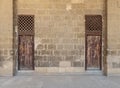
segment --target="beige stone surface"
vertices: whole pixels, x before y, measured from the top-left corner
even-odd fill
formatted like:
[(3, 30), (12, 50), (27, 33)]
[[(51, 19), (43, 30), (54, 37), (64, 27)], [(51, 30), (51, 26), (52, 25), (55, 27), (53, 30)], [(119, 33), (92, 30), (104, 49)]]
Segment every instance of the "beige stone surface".
[(84, 3), (85, 0), (71, 0), (71, 1), (73, 4), (78, 3)]
[(61, 61), (60, 63), (60, 67), (70, 67), (71, 66), (71, 62), (69, 61)]
[(59, 68), (57, 67), (47, 67), (47, 73), (58, 73), (59, 72)]
[[(35, 17), (35, 49), (36, 53), (35, 55), (36, 63), (35, 63), (37, 67), (35, 68), (39, 68), (40, 66), (41, 70), (40, 71), (42, 70), (42, 65), (44, 69), (44, 67), (47, 67), (47, 72), (58, 71), (57, 67), (58, 69), (59, 67), (59, 72), (73, 72), (73, 71), (77, 72), (77, 69), (79, 73), (81, 70), (80, 68), (85, 68), (85, 15), (92, 14), (99, 14), (103, 16), (104, 12), (104, 0), (58, 0), (46, 0), (48, 1), (40, 0), (34, 0), (34, 2), (31, 0), (28, 1), (24, 0), (18, 0), (18, 5), (17, 11), (19, 16), (19, 14), (34, 15)], [(84, 64), (78, 66), (75, 64), (73, 64), (77, 62), (80, 63), (80, 62)], [(54, 67), (49, 67), (49, 66), (53, 66)], [(74, 68), (74, 66), (77, 66), (77, 67)]]
[(66, 71), (66, 69), (62, 67), (60, 67), (59, 70), (60, 73), (65, 73)]
[(13, 40), (13, 0), (1, 0), (0, 3), (0, 53), (1, 51), (0, 56), (0, 76), (12, 76), (13, 72), (13, 63), (12, 59), (13, 60), (12, 54), (13, 46), (12, 48)]
[(120, 75), (120, 52), (119, 54), (120, 50), (120, 46), (119, 48), (120, 44), (120, 35), (119, 37), (120, 29), (120, 23), (119, 25), (120, 21), (120, 11), (119, 4), (119, 0), (108, 0), (108, 8), (107, 6), (108, 10), (108, 16), (107, 14), (108, 18), (108, 21), (107, 19), (108, 25), (108, 55), (107, 59), (108, 63), (108, 73), (110, 74), (115, 73), (119, 73)]
[(7, 61), (2, 64), (5, 64), (1, 67), (0, 68), (0, 76), (12, 76), (13, 72), (13, 68), (12, 70), (13, 66), (12, 62), (13, 63), (14, 62), (9, 61)]
[[(46, 72), (77, 72), (84, 71), (85, 65), (85, 19), (85, 15), (102, 15), (103, 19), (103, 36), (105, 35), (104, 30), (106, 30), (104, 24), (105, 20), (104, 19), (106, 14), (105, 13), (105, 0), (45, 0), (18, 0), (17, 3), (17, 15), (23, 14), (26, 15), (34, 15), (35, 17), (35, 53), (35, 62), (36, 68), (35, 66), (35, 71)], [(3, 61), (4, 65), (0, 65), (0, 75), (12, 75), (12, 66), (13, 60), (12, 62), (13, 46), (12, 48), (13, 42), (13, 4), (12, 0), (1, 0), (0, 3), (0, 52), (1, 50), (0, 56), (1, 62), (4, 58), (5, 61)], [(120, 1), (118, 0), (108, 0), (107, 4), (108, 4), (107, 20), (108, 24), (107, 36), (108, 40), (106, 41), (108, 44), (108, 50), (107, 48), (108, 54), (107, 59), (108, 73), (119, 73), (120, 67), (120, 35), (119, 37), (120, 29)], [(77, 67), (74, 67), (73, 63), (76, 62), (80, 62), (78, 61), (82, 61), (84, 64)], [(102, 57), (104, 57), (103, 52), (104, 54), (104, 50), (102, 53)], [(102, 48), (104, 48), (104, 42), (103, 43)], [(39, 62), (43, 63), (45, 64), (39, 64)], [(104, 41), (104, 36), (102, 40)], [(9, 65), (5, 64), (9, 63)], [(52, 66), (54, 67), (49, 67)]]
[(38, 67), (36, 68), (35, 69), (36, 72), (46, 73), (47, 71), (47, 67)]

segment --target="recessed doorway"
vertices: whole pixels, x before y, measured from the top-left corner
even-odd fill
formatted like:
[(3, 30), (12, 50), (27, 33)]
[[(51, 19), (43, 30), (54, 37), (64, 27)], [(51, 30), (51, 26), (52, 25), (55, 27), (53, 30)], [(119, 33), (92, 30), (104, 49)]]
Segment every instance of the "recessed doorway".
[(102, 50), (102, 16), (100, 15), (87, 15), (85, 16), (86, 24), (85, 22), (86, 28), (85, 34), (86, 36), (86, 40), (85, 38), (86, 42), (86, 51), (85, 58), (86, 56), (85, 65), (85, 69), (88, 70), (97, 70), (95, 69), (100, 70), (102, 69), (102, 61), (101, 56), (102, 58), (102, 52), (101, 54)]
[(18, 15), (18, 31), (19, 29), (18, 34), (18, 70), (33, 70), (34, 68), (34, 16), (32, 15)]

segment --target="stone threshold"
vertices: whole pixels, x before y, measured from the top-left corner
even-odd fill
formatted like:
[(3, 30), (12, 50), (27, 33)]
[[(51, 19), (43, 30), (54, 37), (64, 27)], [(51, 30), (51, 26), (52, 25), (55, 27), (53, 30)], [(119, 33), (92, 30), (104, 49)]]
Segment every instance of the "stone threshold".
[(95, 71), (91, 70), (92, 71), (88, 70), (90, 71), (78, 72), (63, 72), (61, 73), (57, 72), (59, 73), (55, 72), (56, 73), (52, 72), (47, 73), (49, 72), (45, 73), (43, 73), (32, 71), (18, 71), (16, 75), (17, 76), (81, 76), (79, 75), (92, 76), (90, 75), (95, 76), (103, 76), (103, 75), (102, 71), (98, 70), (93, 70)]

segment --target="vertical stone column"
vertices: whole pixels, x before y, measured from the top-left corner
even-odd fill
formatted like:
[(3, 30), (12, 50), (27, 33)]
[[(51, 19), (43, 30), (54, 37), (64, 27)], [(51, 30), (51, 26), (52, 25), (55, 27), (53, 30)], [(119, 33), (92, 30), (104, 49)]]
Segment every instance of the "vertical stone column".
[(104, 0), (104, 4), (105, 2), (104, 6), (105, 10), (104, 11), (104, 20), (105, 18), (104, 23), (104, 29), (106, 30), (103, 30), (103, 44), (104, 42), (103, 47), (103, 73), (106, 77), (108, 71), (107, 64), (107, 1), (109, 0)]
[(1, 0), (0, 3), (0, 76), (12, 76), (13, 74), (13, 0)]
[(108, 20), (107, 18), (108, 26), (108, 54), (107, 58), (108, 66), (108, 74), (120, 74), (120, 35), (119, 37), (120, 33), (120, 1), (118, 0), (108, 0), (108, 7), (107, 5), (108, 11)]
[(14, 76), (17, 72), (18, 68), (18, 34), (17, 21), (17, 3), (18, 5), (17, 0), (13, 0), (13, 74)]

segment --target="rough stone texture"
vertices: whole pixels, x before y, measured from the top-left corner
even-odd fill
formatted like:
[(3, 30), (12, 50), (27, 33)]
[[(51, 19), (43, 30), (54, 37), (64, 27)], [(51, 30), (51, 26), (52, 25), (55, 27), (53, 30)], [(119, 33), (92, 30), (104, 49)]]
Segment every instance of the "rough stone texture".
[(12, 76), (13, 72), (13, 65), (12, 67), (13, 63), (13, 58), (12, 54), (13, 56), (13, 51), (12, 47), (13, 41), (12, 42), (13, 38), (13, 10), (12, 6), (13, 2), (12, 1), (14, 0), (1, 0), (0, 3), (0, 76)]
[(56, 74), (52, 75), (54, 74), (49, 75), (47, 74), (45, 75), (41, 74), (43, 75), (38, 74), (40, 75), (33, 73), (25, 73), (28, 75), (22, 74), (20, 76), (12, 77), (13, 78), (5, 77), (0, 77), (0, 88), (120, 88), (120, 76), (115, 76), (107, 77), (99, 75), (89, 75), (85, 74), (80, 75), (80, 73), (64, 74)]
[[(103, 43), (102, 48), (104, 48), (104, 34), (105, 27), (104, 23), (105, 13), (105, 0), (33, 0), (17, 0), (17, 15), (22, 14), (35, 15), (35, 69), (36, 71), (45, 72), (79, 72), (84, 71), (85, 65), (85, 15), (91, 14), (95, 15), (96, 14), (102, 15), (103, 19), (103, 39), (102, 37)], [(1, 0), (0, 3), (0, 76), (8, 76), (12, 75), (13, 72), (13, 0)], [(108, 44), (107, 55), (108, 53), (107, 60), (108, 74), (116, 73), (120, 73), (120, 35), (119, 37), (120, 29), (120, 24), (119, 26), (120, 20), (120, 1), (118, 0), (108, 0), (107, 13), (108, 31), (107, 29), (108, 39)], [(17, 36), (16, 38), (16, 42), (15, 43), (17, 49)], [(102, 53), (102, 57), (104, 57), (104, 50)], [(17, 66), (14, 66), (15, 70)], [(16, 53), (17, 55), (17, 50)]]
[[(104, 7), (103, 9), (104, 4), (104, 0), (46, 0), (48, 1), (40, 0), (30, 0), (18, 0), (18, 15), (21, 14), (28, 14), (35, 15), (35, 63), (36, 69), (41, 69), (40, 72), (41, 72), (43, 68), (50, 69), (50, 67), (58, 67), (63, 72), (67, 72), (66, 67), (68, 68), (72, 68), (71, 71), (74, 68), (79, 67), (81, 70), (77, 70), (80, 71), (85, 68), (84, 66), (85, 60), (85, 15), (88, 14), (98, 14), (103, 15), (104, 11)], [(63, 68), (60, 67), (65, 67)]]
[(107, 19), (108, 23), (108, 55), (107, 59), (108, 63), (108, 74), (116, 73), (120, 73), (120, 35), (119, 37), (120, 29), (120, 1), (118, 0), (108, 0), (108, 21)]

